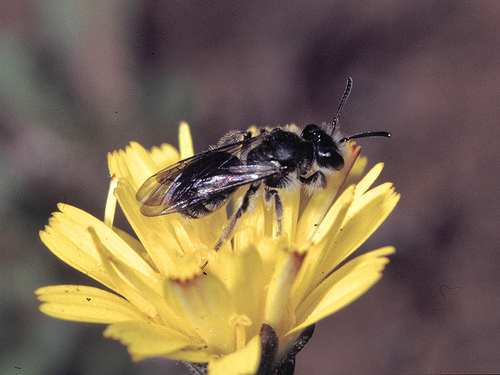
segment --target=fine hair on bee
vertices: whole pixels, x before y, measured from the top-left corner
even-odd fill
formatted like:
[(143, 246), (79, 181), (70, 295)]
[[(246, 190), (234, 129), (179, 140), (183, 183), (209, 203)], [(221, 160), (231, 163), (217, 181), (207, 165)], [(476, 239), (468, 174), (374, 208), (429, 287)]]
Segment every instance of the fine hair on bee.
[(174, 213), (179, 213), (186, 217), (195, 219), (203, 217), (219, 209), (227, 203), (238, 188), (244, 186), (249, 186), (241, 199), (235, 204), (233, 212), (214, 246), (217, 251), (226, 241), (231, 239), (241, 217), (247, 212), (256, 193), (263, 184), (264, 190), (264, 200), (268, 203), (274, 203), (277, 236), (281, 235), (281, 223), (283, 215), (283, 204), (279, 194), (281, 189), (303, 186), (310, 193), (327, 187), (327, 175), (344, 167), (345, 142), (354, 139), (368, 137), (391, 137), (390, 133), (381, 131), (355, 134), (344, 138), (338, 129), (338, 119), (352, 88), (352, 81), (350, 77), (334, 118), (329, 124), (324, 123), (320, 125), (309, 124), (300, 132), (293, 131), (288, 128), (277, 127), (269, 129), (260, 128), (256, 135), (251, 131), (232, 131), (223, 136), (215, 146), (206, 151), (180, 161), (158, 172), (146, 180), (137, 192), (136, 199), (142, 203), (141, 211), (144, 216), (156, 216)]

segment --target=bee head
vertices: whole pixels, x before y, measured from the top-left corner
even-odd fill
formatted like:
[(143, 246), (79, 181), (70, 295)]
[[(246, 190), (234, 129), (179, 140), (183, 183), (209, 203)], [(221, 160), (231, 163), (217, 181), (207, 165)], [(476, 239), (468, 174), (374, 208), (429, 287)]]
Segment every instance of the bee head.
[(314, 151), (315, 160), (320, 167), (330, 169), (339, 170), (343, 168), (344, 164), (344, 160), (339, 151), (335, 142), (331, 136), (314, 124), (310, 124), (305, 127), (301, 136), (304, 140), (312, 144)]

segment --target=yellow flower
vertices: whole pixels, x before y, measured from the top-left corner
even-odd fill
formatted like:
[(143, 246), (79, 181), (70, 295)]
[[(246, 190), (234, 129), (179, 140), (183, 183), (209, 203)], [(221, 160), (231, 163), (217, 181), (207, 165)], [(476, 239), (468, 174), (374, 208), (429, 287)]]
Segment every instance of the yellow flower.
[[(395, 207), (399, 197), (389, 182), (368, 190), (382, 170), (382, 164), (377, 165), (361, 180), (366, 158), (358, 158), (360, 148), (353, 143), (346, 144), (345, 167), (329, 176), (327, 188), (310, 196), (299, 190), (281, 193), (284, 207), (281, 236), (276, 237), (274, 210), (267, 207), (262, 197), (258, 197), (252, 211), (243, 216), (232, 241), (228, 241), (216, 252), (213, 247), (227, 221), (225, 209), (220, 209), (204, 218), (189, 220), (179, 214), (150, 217), (141, 215), (135, 193), (145, 179), (159, 170), (193, 153), (188, 124), (180, 123), (180, 154), (170, 144), (148, 151), (136, 143), (107, 155), (112, 178), (104, 222), (77, 208), (61, 203), (40, 238), (54, 254), (73, 267), (98, 281), (115, 293), (92, 287), (73, 285), (46, 286), (37, 290), (41, 312), (60, 319), (108, 324), (104, 334), (127, 345), (134, 360), (157, 356), (186, 361), (203, 373), (206, 369), (201, 364), (207, 363), (210, 374), (234, 374), (267, 373), (278, 366), (293, 366), (294, 357), (311, 335), (315, 323), (349, 304), (365, 292), (378, 280), (393, 248), (385, 247), (345, 261), (375, 230)], [(133, 229), (138, 239), (112, 226), (116, 199)], [(237, 191), (236, 199), (244, 193)]]

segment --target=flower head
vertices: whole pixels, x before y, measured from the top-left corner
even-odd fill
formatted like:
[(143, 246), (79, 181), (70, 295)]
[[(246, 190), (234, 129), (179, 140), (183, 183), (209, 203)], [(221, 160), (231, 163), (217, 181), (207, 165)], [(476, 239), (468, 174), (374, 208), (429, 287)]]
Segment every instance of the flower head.
[[(382, 170), (382, 164), (377, 165), (361, 179), (367, 159), (358, 157), (360, 150), (352, 143), (346, 144), (345, 167), (328, 176), (327, 188), (309, 195), (300, 190), (280, 192), (284, 209), (281, 236), (276, 236), (274, 210), (268, 208), (263, 197), (258, 197), (252, 210), (243, 216), (232, 241), (226, 241), (218, 251), (212, 249), (227, 221), (226, 209), (220, 209), (205, 218), (189, 220), (179, 214), (150, 217), (142, 215), (135, 193), (145, 179), (161, 169), (193, 154), (188, 124), (180, 123), (180, 153), (168, 144), (148, 151), (136, 143), (107, 155), (112, 178), (104, 222), (77, 208), (62, 203), (41, 235), (42, 240), (54, 254), (70, 265), (98, 281), (115, 293), (92, 287), (72, 285), (47, 286), (35, 291), (42, 303), (39, 309), (46, 314), (61, 319), (108, 324), (104, 334), (124, 343), (135, 360), (158, 356), (195, 363), (208, 363), (209, 373), (266, 373), (292, 359), (309, 338), (315, 323), (349, 304), (365, 292), (378, 280), (393, 248), (386, 247), (346, 260), (377, 228), (394, 208), (400, 197), (388, 182), (369, 189)], [(117, 199), (137, 238), (113, 226), (114, 209)], [(235, 200), (245, 192), (237, 191)]]

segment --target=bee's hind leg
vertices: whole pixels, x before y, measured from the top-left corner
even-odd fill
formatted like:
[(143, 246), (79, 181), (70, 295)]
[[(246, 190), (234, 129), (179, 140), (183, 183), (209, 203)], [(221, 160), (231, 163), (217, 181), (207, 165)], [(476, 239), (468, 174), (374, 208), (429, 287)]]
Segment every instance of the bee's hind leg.
[(260, 182), (256, 182), (258, 183), (251, 184), (244, 196), (241, 204), (237, 210), (233, 214), (224, 228), (220, 237), (216, 244), (215, 243), (214, 249), (217, 250), (223, 245), (223, 243), (231, 238), (240, 218), (247, 210), (249, 206), (251, 197), (257, 192), (260, 186)]
[(283, 215), (283, 206), (281, 198), (280, 198), (277, 190), (271, 189), (270, 188), (266, 186), (265, 189), (265, 200), (268, 204), (272, 199), (274, 196), (275, 204), (276, 219), (277, 229), (277, 236), (280, 236), (282, 231), (281, 224), (282, 219)]

